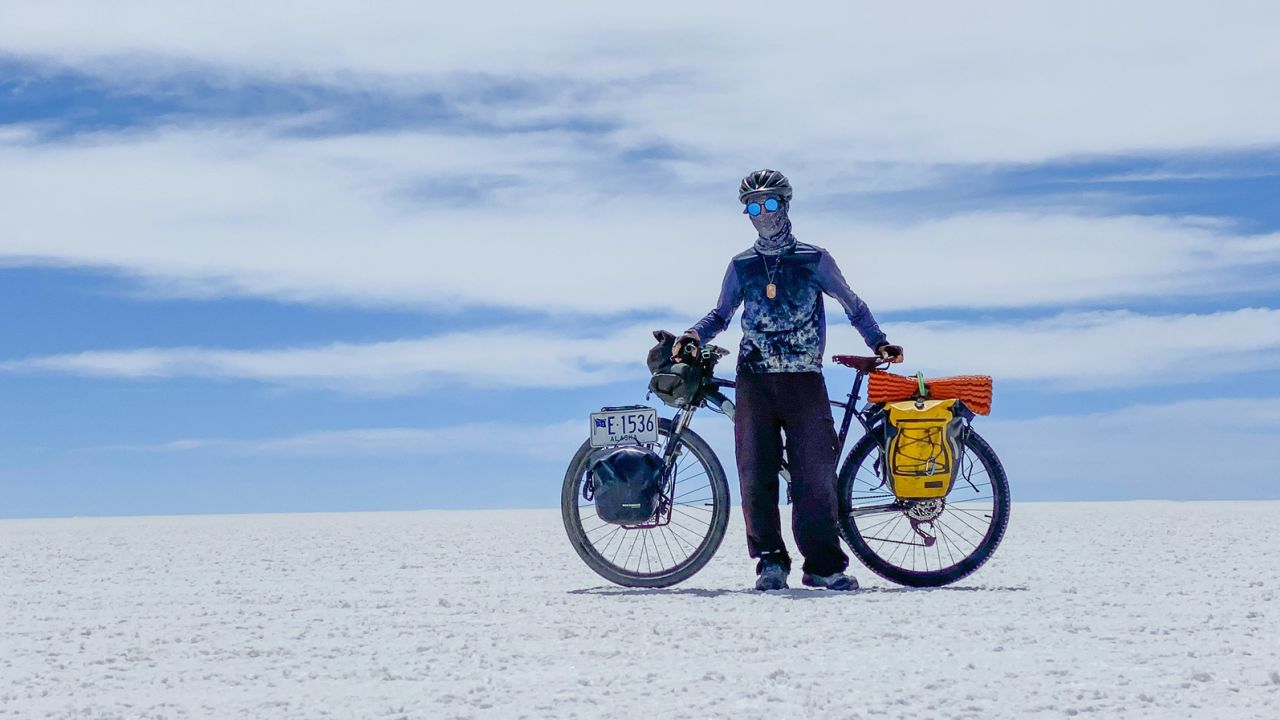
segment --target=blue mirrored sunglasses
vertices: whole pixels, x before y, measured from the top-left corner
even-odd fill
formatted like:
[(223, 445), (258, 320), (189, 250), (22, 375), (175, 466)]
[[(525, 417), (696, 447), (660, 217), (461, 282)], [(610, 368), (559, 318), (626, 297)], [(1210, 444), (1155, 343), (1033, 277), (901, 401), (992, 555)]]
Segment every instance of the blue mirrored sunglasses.
[(781, 206), (779, 199), (775, 197), (769, 197), (762, 203), (753, 201), (747, 204), (744, 212), (753, 217), (759, 216), (763, 212), (773, 213), (778, 211)]

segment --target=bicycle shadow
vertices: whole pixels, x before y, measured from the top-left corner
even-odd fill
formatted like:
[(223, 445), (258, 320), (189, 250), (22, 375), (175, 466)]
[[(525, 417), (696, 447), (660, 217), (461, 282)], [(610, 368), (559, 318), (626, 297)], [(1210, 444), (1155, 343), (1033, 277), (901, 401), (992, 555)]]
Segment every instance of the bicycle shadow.
[(896, 587), (877, 587), (861, 588), (858, 593), (874, 594), (879, 593), (914, 593), (949, 592), (1022, 592), (1031, 590), (1028, 586), (954, 586), (932, 587), (913, 587), (900, 586)]
[(747, 595), (785, 597), (795, 599), (809, 599), (825, 595), (834, 596), (838, 593), (828, 593), (796, 588), (763, 592), (751, 588), (731, 589), (679, 588), (625, 588), (597, 587), (566, 591), (568, 594), (581, 595), (592, 595), (604, 597), (615, 596), (688, 596), (706, 598), (713, 598), (737, 595)]
[(567, 591), (571, 595), (618, 596), (687, 596), (705, 598), (713, 598), (737, 595), (776, 597), (791, 599), (814, 599), (877, 594), (948, 592), (1022, 592), (1031, 589), (1026, 586), (945, 586), (920, 588), (906, 587), (868, 587), (850, 592), (837, 592), (806, 588), (793, 588), (763, 592), (750, 588), (732, 589), (680, 588), (637, 588), (603, 587), (586, 588)]

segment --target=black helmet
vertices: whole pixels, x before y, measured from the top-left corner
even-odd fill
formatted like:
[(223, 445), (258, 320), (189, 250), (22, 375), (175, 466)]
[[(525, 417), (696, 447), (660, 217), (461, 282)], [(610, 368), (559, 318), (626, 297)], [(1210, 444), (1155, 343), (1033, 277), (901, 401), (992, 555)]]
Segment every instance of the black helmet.
[(778, 171), (766, 169), (753, 172), (744, 178), (740, 185), (739, 198), (742, 203), (746, 205), (748, 196), (756, 193), (767, 192), (778, 195), (785, 201), (789, 202), (792, 196), (792, 187), (785, 175)]

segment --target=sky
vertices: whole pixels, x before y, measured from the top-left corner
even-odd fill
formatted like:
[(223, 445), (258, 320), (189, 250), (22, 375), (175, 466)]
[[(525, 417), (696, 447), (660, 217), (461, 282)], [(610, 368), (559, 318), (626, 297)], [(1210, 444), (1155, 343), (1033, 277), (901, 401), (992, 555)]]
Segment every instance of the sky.
[[(735, 195), (740, 177), (757, 168), (779, 168), (793, 180), (795, 236), (829, 250), (891, 340), (906, 347), (905, 374), (989, 373), (996, 379), (993, 414), (974, 423), (1004, 460), (1016, 500), (1245, 499), (1280, 498), (1280, 269), (1280, 48), (1270, 38), (1280, 13), (1271, 3), (1150, 3), (984, 4), (805, 3), (804, 8), (745, 3), (548, 3), (526, 16), (503, 4), (254, 3), (194, 0), (182, 3), (4, 2), (0, 13), (0, 517), (556, 506), (565, 467), (598, 407), (644, 401), (652, 329), (684, 330), (713, 306), (727, 260), (755, 239)], [(827, 355), (867, 351), (832, 300)], [(694, 420), (732, 474), (732, 427), (710, 413)], [(831, 395), (847, 394), (853, 371), (826, 368)], [(737, 321), (716, 343), (736, 349)]]

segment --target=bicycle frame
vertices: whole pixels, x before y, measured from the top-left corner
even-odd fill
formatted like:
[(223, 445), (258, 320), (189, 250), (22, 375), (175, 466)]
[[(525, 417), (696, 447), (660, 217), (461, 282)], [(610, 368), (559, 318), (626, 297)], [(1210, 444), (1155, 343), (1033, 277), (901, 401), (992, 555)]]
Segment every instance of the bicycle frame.
[[(841, 462), (852, 421), (855, 417), (863, 427), (864, 435), (869, 434), (884, 419), (883, 405), (868, 403), (860, 411), (856, 409), (857, 400), (867, 373), (858, 370), (851, 389), (845, 401), (829, 400), (830, 404), (843, 410), (837, 444), (837, 471), (843, 470), (839, 463), (847, 462), (847, 457)], [(705, 406), (727, 416), (731, 423), (735, 421), (736, 409), (735, 403), (720, 390), (725, 388), (736, 389), (736, 382), (711, 375), (701, 391), (701, 399), (687, 408), (677, 409), (672, 421), (672, 442), (668, 444), (668, 454), (676, 445), (675, 441), (690, 424), (693, 415), (699, 407)], [(897, 505), (860, 507), (851, 514), (868, 514), (881, 511)], [(780, 471), (787, 484), (787, 496), (790, 501), (790, 475), (784, 458)], [(668, 455), (662, 459), (669, 465), (672, 458)]]

